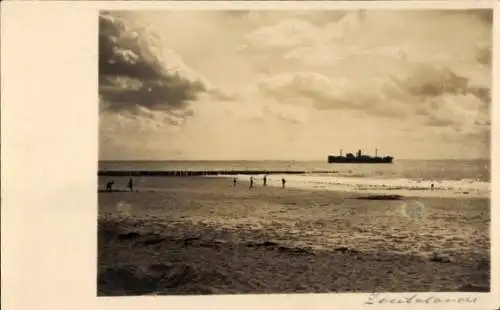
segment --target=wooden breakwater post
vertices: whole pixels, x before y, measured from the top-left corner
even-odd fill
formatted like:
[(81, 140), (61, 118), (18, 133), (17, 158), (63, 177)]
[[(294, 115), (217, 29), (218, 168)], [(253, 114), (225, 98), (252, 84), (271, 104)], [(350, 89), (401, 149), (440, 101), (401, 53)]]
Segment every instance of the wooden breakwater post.
[(98, 176), (130, 177), (137, 177), (146, 176), (151, 177), (155, 176), (172, 177), (184, 177), (207, 176), (241, 175), (285, 174), (305, 174), (308, 172), (301, 170), (274, 170), (270, 171), (266, 170), (186, 170), (164, 170), (160, 171), (140, 170), (98, 170)]

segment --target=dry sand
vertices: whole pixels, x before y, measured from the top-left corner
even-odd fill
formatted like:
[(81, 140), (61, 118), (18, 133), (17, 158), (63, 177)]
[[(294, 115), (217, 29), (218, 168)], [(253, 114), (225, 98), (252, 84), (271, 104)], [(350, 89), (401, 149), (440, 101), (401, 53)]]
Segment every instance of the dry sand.
[[(233, 188), (231, 179), (187, 177), (151, 177), (140, 180), (137, 192), (99, 192), (98, 251), (98, 295), (274, 293), (338, 292), (489, 291), (489, 217), (489, 199), (407, 198), (400, 200), (379, 200), (359, 199), (361, 194), (261, 187), (250, 190), (244, 182)], [(114, 178), (117, 185), (126, 184), (127, 179)], [(418, 209), (412, 208), (416, 200), (420, 203)], [(101, 187), (108, 179), (100, 178)]]

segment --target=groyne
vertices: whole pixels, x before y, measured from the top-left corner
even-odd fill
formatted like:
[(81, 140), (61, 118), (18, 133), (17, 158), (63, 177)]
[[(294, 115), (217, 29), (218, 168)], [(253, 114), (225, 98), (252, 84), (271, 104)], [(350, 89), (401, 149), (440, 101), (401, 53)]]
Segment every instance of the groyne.
[[(265, 170), (165, 170), (159, 171), (137, 170), (131, 170), (127, 171), (123, 170), (98, 170), (98, 176), (170, 176), (209, 176), (232, 175), (251, 175), (274, 174), (305, 174), (310, 172), (303, 170), (271, 170), (273, 171)], [(335, 173), (331, 171), (328, 172), (314, 171), (314, 173)]]

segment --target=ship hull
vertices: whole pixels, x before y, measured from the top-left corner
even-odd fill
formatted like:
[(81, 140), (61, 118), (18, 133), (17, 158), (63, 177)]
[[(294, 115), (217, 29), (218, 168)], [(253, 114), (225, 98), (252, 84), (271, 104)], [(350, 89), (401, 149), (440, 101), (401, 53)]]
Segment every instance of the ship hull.
[(328, 159), (328, 163), (332, 163), (332, 164), (336, 163), (349, 164), (392, 164), (393, 162), (393, 158), (360, 158), (350, 158), (334, 156), (329, 156)]

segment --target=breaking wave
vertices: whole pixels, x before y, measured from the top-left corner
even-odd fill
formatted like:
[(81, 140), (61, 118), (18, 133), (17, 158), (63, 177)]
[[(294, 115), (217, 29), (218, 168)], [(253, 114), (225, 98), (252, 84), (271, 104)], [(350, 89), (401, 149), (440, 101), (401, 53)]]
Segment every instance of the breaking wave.
[[(446, 180), (436, 180), (393, 178), (380, 178), (353, 176), (340, 176), (333, 174), (307, 174), (303, 175), (268, 175), (268, 185), (273, 186), (281, 186), (281, 179), (285, 178), (287, 187), (292, 188), (315, 190), (324, 190), (356, 192), (372, 192), (376, 193), (387, 192), (389, 193), (400, 192), (410, 195), (450, 196), (460, 195), (465, 196), (488, 197), (490, 192), (490, 183), (476, 179)], [(238, 179), (243, 180), (247, 180), (250, 176), (240, 175)], [(264, 175), (255, 175), (258, 181)]]

